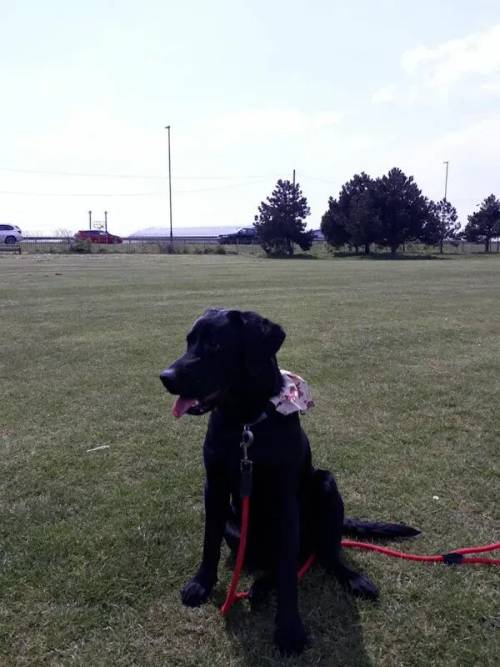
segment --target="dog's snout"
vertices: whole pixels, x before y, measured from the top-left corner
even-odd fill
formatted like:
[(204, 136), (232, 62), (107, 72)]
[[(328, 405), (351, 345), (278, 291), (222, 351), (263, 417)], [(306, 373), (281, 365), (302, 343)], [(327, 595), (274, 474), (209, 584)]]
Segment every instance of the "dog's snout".
[(177, 375), (175, 370), (171, 368), (167, 368), (160, 373), (160, 379), (167, 390), (171, 393), (176, 393), (176, 375)]

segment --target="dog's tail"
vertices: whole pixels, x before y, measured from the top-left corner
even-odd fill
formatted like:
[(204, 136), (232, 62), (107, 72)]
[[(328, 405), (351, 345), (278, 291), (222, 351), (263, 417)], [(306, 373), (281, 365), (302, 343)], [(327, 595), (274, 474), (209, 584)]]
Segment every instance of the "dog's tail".
[(421, 533), (419, 530), (401, 523), (394, 523), (366, 521), (350, 518), (344, 518), (343, 531), (346, 534), (361, 537), (376, 537), (388, 539), (397, 538), (404, 538), (413, 537)]

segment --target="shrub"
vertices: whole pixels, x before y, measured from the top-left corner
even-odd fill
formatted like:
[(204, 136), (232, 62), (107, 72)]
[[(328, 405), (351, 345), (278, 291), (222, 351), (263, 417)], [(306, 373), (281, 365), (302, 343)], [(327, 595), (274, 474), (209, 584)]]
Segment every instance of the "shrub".
[(83, 240), (77, 240), (69, 246), (70, 252), (85, 253), (91, 253), (92, 251), (91, 242), (87, 239)]

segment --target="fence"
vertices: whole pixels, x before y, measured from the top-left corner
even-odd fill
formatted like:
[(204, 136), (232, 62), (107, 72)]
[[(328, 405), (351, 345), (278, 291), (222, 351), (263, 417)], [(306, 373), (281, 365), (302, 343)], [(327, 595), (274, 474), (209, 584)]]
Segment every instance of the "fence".
[[(170, 237), (131, 237), (123, 238), (121, 243), (113, 244), (98, 243), (92, 244), (93, 248), (97, 251), (102, 248), (102, 251), (129, 252), (140, 252), (155, 251), (160, 252), (170, 245)], [(23, 248), (29, 252), (68, 252), (72, 246), (76, 243), (74, 238), (70, 237), (25, 237), (21, 243)], [(218, 240), (216, 237), (200, 236), (195, 237), (174, 237), (174, 247), (178, 248), (186, 247), (190, 245), (197, 245), (202, 247), (218, 245)]]
[[(123, 238), (121, 244), (93, 244), (93, 252), (144, 253), (158, 253), (169, 252), (171, 247), (170, 237), (160, 237), (145, 236)], [(228, 252), (245, 250), (249, 252), (255, 252), (260, 246), (256, 243), (251, 244), (247, 242), (241, 243), (236, 242), (220, 246), (219, 238), (215, 236), (175, 236), (173, 240), (174, 252), (215, 252), (219, 249), (227, 248)], [(67, 253), (75, 243), (74, 238), (48, 237), (25, 237), (21, 243), (22, 250), (31, 253)], [(444, 243), (443, 252), (449, 255), (484, 253), (484, 244), (472, 243), (465, 241), (448, 241)], [(411, 254), (427, 254), (440, 252), (438, 247), (425, 246), (417, 243), (408, 243), (402, 251)], [(500, 253), (500, 239), (496, 239), (491, 242), (490, 253)], [(339, 249), (347, 254), (353, 254), (356, 249), (347, 246)], [(321, 241), (314, 241), (315, 248), (326, 245)]]
[[(476, 243), (460, 240), (452, 240), (443, 242), (443, 254), (450, 255), (485, 254), (484, 243)], [(409, 242), (400, 246), (398, 250), (398, 254), (416, 255), (432, 255), (440, 253), (439, 245), (435, 246), (427, 245), (417, 242)], [(364, 246), (360, 246), (356, 250), (355, 246), (345, 245), (334, 249), (337, 253), (352, 255), (363, 253)], [(500, 239), (493, 239), (490, 244), (490, 254), (496, 253), (500, 253)], [(386, 254), (390, 252), (389, 248), (385, 247), (380, 247), (371, 245), (371, 254)]]

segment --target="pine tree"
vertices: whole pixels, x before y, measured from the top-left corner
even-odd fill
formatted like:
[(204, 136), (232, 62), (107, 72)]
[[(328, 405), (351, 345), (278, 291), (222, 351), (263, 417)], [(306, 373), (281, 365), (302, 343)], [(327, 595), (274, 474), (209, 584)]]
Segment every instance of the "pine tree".
[(388, 174), (375, 180), (373, 188), (375, 208), (378, 214), (378, 221), (376, 242), (380, 245), (389, 247), (394, 255), (399, 246), (409, 241), (425, 239), (426, 233), (425, 226), (432, 218), (432, 212), (429, 202), (422, 194), (412, 176), (408, 177), (398, 168), (393, 168)]
[(311, 249), (313, 237), (313, 231), (305, 231), (306, 224), (305, 218), (310, 215), (310, 210), (306, 199), (301, 192), (299, 184), (293, 184), (288, 180), (278, 180), (276, 187), (266, 201), (260, 204), (254, 223), (261, 245), (267, 254), (272, 256), (293, 255), (295, 243), (304, 251)]
[(466, 239), (472, 242), (484, 242), (485, 252), (490, 252), (491, 239), (500, 236), (500, 201), (492, 194), (483, 201), (479, 210), (468, 217), (468, 223), (465, 228), (464, 233)]
[(328, 203), (328, 210), (323, 214), (321, 222), (321, 230), (328, 244), (338, 248), (350, 242), (350, 235), (347, 228), (347, 219), (338, 201), (330, 196)]
[(371, 244), (376, 240), (378, 231), (378, 216), (375, 206), (373, 193), (374, 183), (370, 176), (363, 172), (359, 174), (355, 174), (351, 180), (344, 184), (339, 195), (339, 204), (346, 217), (350, 243), (356, 247), (363, 246), (365, 254), (369, 254)]
[(441, 255), (443, 252), (443, 244), (446, 239), (451, 239), (458, 238), (460, 226), (456, 209), (447, 199), (443, 199), (436, 203), (430, 201), (430, 207), (432, 215), (431, 219), (428, 224), (426, 231), (430, 242), (439, 244)]

